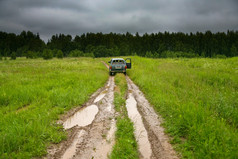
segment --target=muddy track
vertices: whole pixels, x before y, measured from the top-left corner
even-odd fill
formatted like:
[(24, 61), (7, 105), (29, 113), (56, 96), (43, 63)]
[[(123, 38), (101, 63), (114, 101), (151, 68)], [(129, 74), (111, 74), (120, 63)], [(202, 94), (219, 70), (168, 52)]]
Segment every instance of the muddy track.
[[(132, 105), (131, 104), (132, 100), (134, 104), (139, 113), (131, 119), (134, 123), (135, 131), (135, 136), (137, 140), (139, 148), (139, 150), (141, 158), (162, 159), (177, 159), (178, 157), (175, 151), (172, 146), (169, 142), (169, 140), (168, 136), (164, 133), (164, 129), (161, 125), (162, 121), (162, 118), (156, 114), (153, 108), (146, 99), (142, 92), (139, 89), (131, 80), (127, 75), (128, 92), (127, 107), (127, 108), (129, 116), (130, 118), (130, 110), (131, 108), (128, 109), (128, 104)], [(142, 123), (138, 122), (138, 120), (142, 120)]]
[[(91, 97), (89, 101), (80, 108), (76, 108), (63, 115), (58, 123), (62, 124), (68, 133), (68, 137), (67, 141), (64, 141), (59, 144), (49, 147), (47, 158), (54, 159), (58, 158), (67, 159), (75, 158), (92, 159), (90, 158), (99, 159), (106, 159), (110, 154), (115, 143), (115, 135), (116, 127), (115, 114), (113, 102), (114, 98), (114, 78), (112, 75), (105, 86), (94, 93)], [(129, 117), (134, 124), (135, 132), (134, 132), (136, 140), (138, 144), (138, 151), (140, 154), (140, 158), (147, 159), (177, 159), (178, 156), (169, 142), (168, 136), (164, 133), (164, 129), (161, 126), (162, 119), (157, 114), (139, 89), (131, 80), (127, 75), (126, 77), (128, 88), (126, 106)], [(103, 62), (106, 67), (109, 66)]]
[(72, 110), (65, 115), (59, 123), (62, 123), (69, 135), (67, 141), (63, 141), (62, 143), (57, 145), (53, 145), (48, 149), (48, 153), (47, 158), (61, 158), (65, 159), (74, 158), (92, 158), (105, 159), (110, 153), (114, 144), (114, 134), (116, 130), (114, 110), (113, 100), (114, 98), (114, 77), (110, 77), (105, 87), (101, 89), (94, 93), (90, 99), (82, 108), (78, 109)]

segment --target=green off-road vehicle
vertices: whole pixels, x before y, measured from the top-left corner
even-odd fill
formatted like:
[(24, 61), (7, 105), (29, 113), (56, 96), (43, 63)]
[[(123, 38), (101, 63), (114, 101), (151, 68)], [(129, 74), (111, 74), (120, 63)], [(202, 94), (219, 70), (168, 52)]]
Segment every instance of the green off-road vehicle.
[(111, 63), (109, 65), (109, 74), (112, 75), (116, 73), (124, 73), (126, 76), (126, 69), (131, 69), (131, 60), (132, 59), (128, 58), (125, 60), (122, 58), (112, 58), (114, 59), (110, 59), (112, 60), (107, 63)]

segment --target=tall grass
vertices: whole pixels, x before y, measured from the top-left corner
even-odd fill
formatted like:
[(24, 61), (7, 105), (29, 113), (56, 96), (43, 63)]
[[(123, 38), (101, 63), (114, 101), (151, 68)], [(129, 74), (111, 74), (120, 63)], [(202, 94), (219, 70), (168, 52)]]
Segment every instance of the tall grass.
[(61, 126), (54, 123), (60, 117), (58, 116), (73, 107), (79, 106), (88, 100), (91, 94), (104, 85), (104, 84), (108, 78), (108, 72), (99, 60), (90, 58), (68, 58), (61, 60), (55, 59), (48, 61), (40, 59), (32, 59), (28, 60), (20, 58), (15, 61), (0, 61), (0, 158), (30, 158), (46, 154), (46, 147), (51, 143), (57, 143), (66, 138), (66, 134)]
[(136, 57), (132, 57), (133, 62), (132, 66), (132, 70), (128, 70), (128, 74), (136, 84), (140, 87), (159, 114), (161, 114), (165, 120), (164, 126), (166, 127), (166, 131), (173, 137), (172, 143), (176, 144), (177, 149), (182, 152), (183, 157), (188, 158), (238, 158), (238, 131), (237, 133), (238, 124), (238, 58), (218, 59), (185, 59), (152, 59)]

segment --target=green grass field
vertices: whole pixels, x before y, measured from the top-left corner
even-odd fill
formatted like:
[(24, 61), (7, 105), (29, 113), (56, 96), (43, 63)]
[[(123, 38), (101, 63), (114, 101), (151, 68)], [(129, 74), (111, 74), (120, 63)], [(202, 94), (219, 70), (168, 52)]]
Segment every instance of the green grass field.
[(41, 156), (46, 154), (46, 148), (49, 143), (59, 143), (61, 140), (66, 138), (66, 134), (63, 130), (61, 126), (57, 125), (53, 121), (57, 120), (61, 114), (73, 107), (81, 105), (88, 100), (91, 94), (104, 85), (108, 78), (108, 72), (99, 60), (90, 58), (68, 58), (61, 60), (55, 59), (51, 60), (33, 59), (27, 60), (23, 58), (15, 60), (0, 61), (0, 158), (31, 158), (34, 156)]
[[(184, 158), (238, 158), (238, 58), (218, 59), (208, 59), (202, 58), (186, 59), (152, 59), (137, 57), (132, 57), (132, 69), (127, 72), (133, 81), (138, 85), (155, 109), (164, 119), (164, 126), (178, 152), (180, 152)], [(57, 143), (66, 138), (66, 134), (61, 126), (54, 124), (61, 114), (74, 107), (79, 106), (86, 102), (89, 98), (91, 94), (104, 85), (108, 78), (108, 71), (100, 61), (103, 60), (107, 62), (109, 58), (98, 59), (86, 58), (71, 58), (47, 60), (18, 58), (17, 60), (6, 60), (0, 61), (0, 158), (30, 158), (46, 154), (46, 147), (51, 143)], [(121, 113), (117, 121), (116, 144), (110, 158), (117, 158), (119, 152), (127, 150), (125, 156), (133, 156), (130, 158), (138, 158), (138, 154), (136, 150), (137, 146), (134, 141), (132, 124), (126, 115), (126, 111), (124, 107), (125, 101), (125, 95), (127, 88), (125, 81), (124, 75), (118, 73), (115, 77), (115, 83), (120, 87), (119, 92), (115, 93), (115, 102), (116, 110)], [(126, 142), (127, 146), (123, 146)]]
[(238, 134), (237, 130), (238, 126), (238, 58), (218, 59), (185, 59), (152, 59), (136, 57), (132, 57), (132, 70), (128, 70), (128, 74), (131, 78), (140, 88), (145, 94), (147, 98), (151, 103), (159, 114), (161, 114), (165, 121), (164, 125), (167, 131), (173, 139), (171, 142), (175, 144), (177, 150), (181, 152), (183, 157), (188, 158), (238, 158)]

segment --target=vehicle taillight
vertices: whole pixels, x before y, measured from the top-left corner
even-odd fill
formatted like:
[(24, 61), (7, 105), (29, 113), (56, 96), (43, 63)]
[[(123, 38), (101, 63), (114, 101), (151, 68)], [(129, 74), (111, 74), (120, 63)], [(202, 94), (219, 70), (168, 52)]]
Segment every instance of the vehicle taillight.
[(127, 69), (127, 66), (125, 66), (125, 69)]
[(110, 66), (110, 69), (112, 69), (112, 66)]

